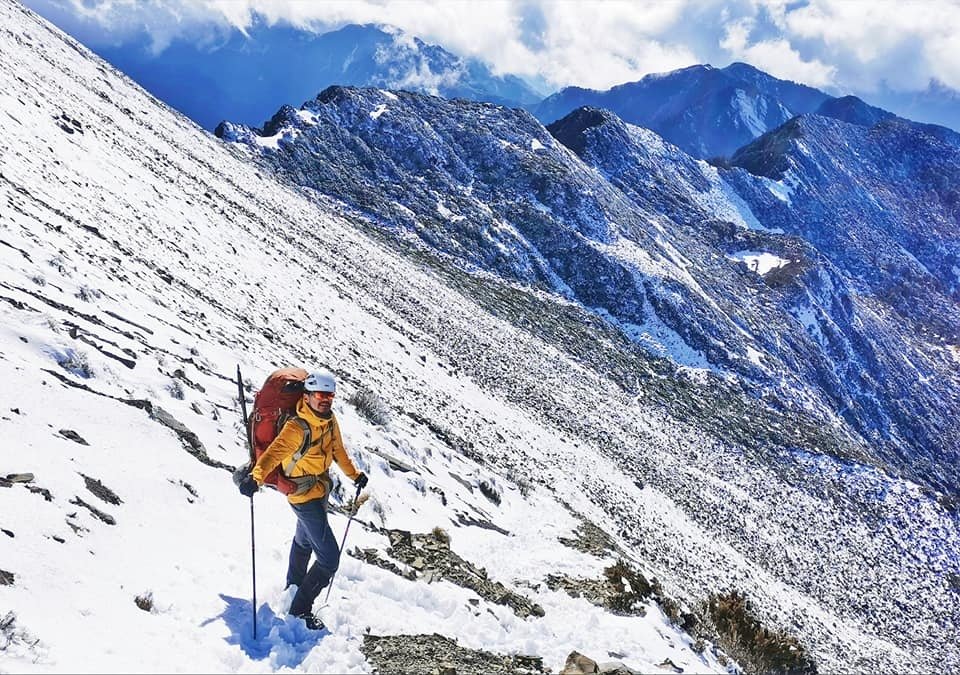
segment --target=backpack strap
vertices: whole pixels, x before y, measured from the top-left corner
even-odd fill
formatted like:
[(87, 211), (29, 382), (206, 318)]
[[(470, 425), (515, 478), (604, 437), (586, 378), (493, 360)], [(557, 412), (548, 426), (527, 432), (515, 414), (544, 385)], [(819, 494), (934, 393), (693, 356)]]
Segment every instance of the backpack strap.
[(298, 416), (292, 416), (286, 421), (294, 421), (299, 425), (303, 432), (303, 439), (299, 448), (291, 457), (289, 461), (283, 466), (283, 473), (288, 477), (302, 457), (308, 453), (310, 449), (321, 444), (326, 437), (332, 434), (336, 422), (333, 420), (324, 433), (316, 441), (311, 441), (311, 432), (310, 427), (306, 420)]

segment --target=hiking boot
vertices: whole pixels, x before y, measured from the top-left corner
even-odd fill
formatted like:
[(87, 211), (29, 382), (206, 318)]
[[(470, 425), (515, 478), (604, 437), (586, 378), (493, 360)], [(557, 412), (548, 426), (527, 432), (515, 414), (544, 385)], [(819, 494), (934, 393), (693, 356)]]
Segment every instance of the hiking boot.
[(308, 630), (322, 630), (326, 627), (321, 620), (311, 613), (296, 616), (304, 621)]

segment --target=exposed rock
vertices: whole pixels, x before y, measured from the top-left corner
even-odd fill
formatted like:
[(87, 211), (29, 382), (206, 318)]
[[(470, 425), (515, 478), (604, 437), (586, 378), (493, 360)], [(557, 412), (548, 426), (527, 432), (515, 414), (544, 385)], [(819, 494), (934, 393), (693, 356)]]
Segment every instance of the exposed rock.
[(112, 516), (88, 504), (78, 497), (76, 497), (68, 503), (86, 508), (90, 513), (103, 522), (110, 525), (115, 525), (116, 521)]
[(444, 673), (455, 673), (459, 675), (481, 675), (507, 673), (532, 675), (544, 672), (541, 658), (535, 656), (515, 655), (510, 656), (460, 647), (455, 640), (438, 634), (428, 635), (405, 635), (385, 636), (365, 635), (361, 650), (369, 662), (373, 664), (375, 673), (403, 673), (407, 675), (436, 675)]
[(84, 439), (76, 432), (72, 430), (66, 429), (62, 429), (58, 431), (60, 435), (66, 438), (82, 445), (89, 446), (89, 443)]
[(12, 611), (8, 611), (0, 620), (0, 653), (4, 653), (12, 645), (20, 645), (26, 648), (28, 651), (33, 652), (39, 657), (44, 648), (40, 640), (23, 628), (17, 625), (17, 619), (16, 614)]
[(671, 659), (668, 658), (660, 663), (656, 664), (658, 667), (673, 673), (683, 673), (684, 669), (676, 665)]
[[(66, 522), (75, 534), (82, 537), (84, 533), (88, 533), (90, 530), (83, 526), (79, 525), (73, 521), (77, 514), (75, 512), (68, 515)], [(55, 535), (52, 538), (60, 543), (65, 543), (65, 540)]]
[(576, 651), (572, 651), (568, 656), (564, 666), (559, 675), (592, 675), (600, 672), (599, 668), (597, 663), (588, 657)]
[(722, 594), (714, 594), (699, 607), (701, 622), (695, 627), (699, 637), (706, 637), (713, 640), (747, 672), (766, 672), (789, 673), (793, 675), (815, 675), (819, 670), (814, 659), (806, 647), (795, 637), (782, 631), (773, 630), (763, 625), (757, 617), (751, 601), (740, 592), (733, 591)]
[[(122, 402), (127, 405), (146, 411), (152, 419), (168, 427), (177, 434), (186, 450), (204, 464), (217, 468), (233, 471), (234, 467), (209, 457), (202, 443), (194, 432), (190, 431), (187, 427), (161, 408), (154, 405), (151, 401), (142, 399), (124, 399), (99, 392), (84, 384), (76, 382), (60, 373), (44, 369), (45, 373), (52, 375), (66, 385), (101, 396)], [(68, 430), (61, 430), (60, 434), (72, 433)], [(88, 444), (82, 439), (76, 442)]]
[(5, 475), (5, 480), (11, 483), (29, 483), (34, 481), (35, 477), (33, 473), (26, 472), (28, 473), (13, 473)]
[(134, 602), (138, 608), (149, 613), (154, 610), (154, 604), (153, 595), (151, 591), (146, 592), (135, 596)]
[(491, 502), (499, 506), (502, 498), (500, 493), (495, 484), (484, 480), (480, 480), (478, 487), (481, 493)]
[[(546, 578), (547, 587), (551, 590), (562, 590), (568, 593), (572, 598), (583, 598), (592, 604), (601, 607), (608, 608), (614, 591), (606, 579), (599, 580), (583, 578), (574, 578), (557, 574), (549, 574)], [(641, 616), (646, 613), (638, 610), (636, 614)]]
[(662, 587), (656, 579), (649, 581), (638, 571), (625, 561), (621, 560), (604, 570), (604, 579), (573, 578), (564, 575), (548, 574), (545, 580), (548, 587), (552, 590), (563, 590), (573, 597), (586, 599), (590, 603), (603, 608), (614, 614), (629, 616), (646, 616), (645, 600), (653, 599), (669, 619), (688, 632), (694, 630), (699, 622), (695, 614), (688, 612), (683, 612), (678, 602), (664, 594)]
[(620, 561), (604, 570), (604, 578), (599, 580), (567, 577), (563, 575), (550, 574), (546, 578), (546, 583), (551, 590), (564, 590), (573, 597), (581, 597), (616, 614), (642, 616), (646, 614), (646, 609), (641, 603), (653, 595), (657, 595), (654, 590), (660, 586), (648, 582), (644, 576), (624, 561)]
[(572, 548), (604, 559), (612, 554), (623, 557), (623, 551), (615, 543), (608, 534), (591, 521), (583, 519), (575, 531), (575, 538), (558, 537), (560, 542)]
[(209, 457), (203, 445), (197, 435), (163, 409), (149, 402), (143, 401), (146, 405), (137, 407), (144, 407), (149, 413), (151, 418), (169, 428), (177, 434), (186, 450), (204, 464), (217, 468), (224, 468), (233, 471), (234, 467), (213, 459)]
[(39, 494), (43, 496), (45, 500), (49, 502), (53, 500), (53, 496), (48, 489), (37, 486), (29, 485), (24, 486), (31, 492), (35, 494)]
[(576, 651), (572, 651), (569, 655), (563, 668), (560, 672), (560, 675), (640, 675), (640, 672), (630, 668), (623, 663), (618, 661), (601, 663), (599, 664), (592, 659)]
[(188, 498), (188, 502), (192, 503), (199, 498), (199, 494), (195, 488), (191, 484), (186, 482), (180, 479), (177, 483), (181, 486), (191, 495), (191, 498)]
[(346, 552), (352, 557), (363, 560), (368, 563), (386, 570), (410, 580), (417, 579), (417, 574), (413, 569), (405, 572), (392, 562), (384, 559), (380, 557), (376, 549), (371, 548), (365, 549), (355, 548)]
[(946, 578), (949, 586), (953, 591), (960, 593), (960, 574), (953, 573), (949, 573)]
[(472, 590), (488, 601), (510, 607), (521, 618), (544, 615), (543, 609), (526, 598), (508, 589), (501, 582), (493, 582), (488, 578), (485, 570), (477, 567), (460, 557), (450, 549), (448, 539), (435, 533), (425, 534), (414, 534), (401, 530), (387, 530), (391, 545), (387, 552), (397, 559), (409, 565), (425, 576), (428, 572), (430, 581), (443, 579)]
[(477, 527), (497, 532), (506, 536), (510, 535), (509, 531), (502, 528), (487, 520), (478, 519), (465, 513), (458, 511), (457, 514), (457, 523), (461, 525)]
[(188, 378), (182, 368), (179, 368), (174, 370), (172, 377), (181, 381), (197, 391), (201, 393), (206, 393), (206, 389), (201, 385)]
[(387, 461), (391, 469), (400, 472), (412, 472), (418, 474), (421, 473), (408, 463), (376, 447), (365, 447), (365, 450), (377, 455)]
[(114, 505), (119, 505), (123, 502), (115, 493), (104, 485), (100, 480), (81, 474), (84, 479), (87, 489), (91, 491), (95, 496), (108, 503)]

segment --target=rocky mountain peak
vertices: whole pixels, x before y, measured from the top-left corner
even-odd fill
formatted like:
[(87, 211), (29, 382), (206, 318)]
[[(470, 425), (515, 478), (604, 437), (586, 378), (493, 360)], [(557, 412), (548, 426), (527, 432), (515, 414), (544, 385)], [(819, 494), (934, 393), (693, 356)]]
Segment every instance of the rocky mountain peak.
[(620, 121), (613, 113), (597, 108), (585, 106), (575, 110), (565, 117), (547, 126), (547, 129), (559, 142), (581, 156), (586, 146), (585, 131), (603, 124)]
[(283, 128), (295, 123), (297, 119), (297, 110), (289, 105), (283, 105), (265, 124), (263, 128), (262, 135), (267, 136), (272, 136), (276, 134)]
[(754, 141), (738, 149), (730, 159), (730, 164), (744, 169), (755, 175), (780, 180), (791, 165), (788, 159), (789, 152), (793, 146), (793, 142), (802, 137), (803, 133), (803, 118), (797, 117), (788, 121), (781, 126), (761, 136)]
[(816, 111), (816, 114), (834, 118), (853, 124), (870, 127), (881, 121), (894, 118), (895, 114), (867, 104), (856, 96), (851, 95), (825, 101)]
[(650, 129), (691, 155), (702, 158), (732, 155), (738, 148), (768, 131), (775, 129), (795, 115), (814, 111), (829, 96), (813, 88), (773, 77), (746, 64), (736, 63), (723, 69), (706, 65), (696, 65), (670, 72), (646, 76), (639, 81), (618, 85), (606, 91), (564, 89), (532, 109), (538, 118), (546, 124), (557, 120), (578, 107), (586, 105), (610, 110), (626, 122)]

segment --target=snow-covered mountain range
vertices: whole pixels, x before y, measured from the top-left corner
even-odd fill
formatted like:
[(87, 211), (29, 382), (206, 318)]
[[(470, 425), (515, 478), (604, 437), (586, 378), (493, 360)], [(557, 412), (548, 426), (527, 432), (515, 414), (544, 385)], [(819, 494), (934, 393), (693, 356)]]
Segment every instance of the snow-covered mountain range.
[[(828, 385), (847, 396), (847, 374), (830, 372), (839, 359), (906, 349), (925, 396), (954, 407), (956, 342), (889, 329), (902, 318), (893, 299), (872, 296), (871, 280), (805, 237), (787, 216), (765, 221), (761, 188), (782, 201), (815, 189), (793, 147), (806, 146), (800, 134), (773, 144), (779, 178), (698, 162), (649, 133), (602, 111), (582, 110), (549, 131), (523, 111), (399, 92), (334, 88), (299, 110), (283, 109), (264, 131), (225, 124), (216, 140), (18, 4), (2, 1), (0, 49), (0, 283), (3, 464), (0, 569), (0, 667), (18, 671), (433, 671), (454, 660), (459, 672), (559, 670), (572, 650), (642, 672), (722, 672), (749, 665), (754, 652), (729, 640), (718, 609), (734, 590), (750, 600), (751, 613), (799, 657), (794, 663), (832, 672), (954, 671), (960, 614), (960, 521), (946, 443), (921, 458), (908, 436), (885, 438), (904, 454), (888, 453), (860, 427), (869, 418), (837, 409)], [(278, 365), (328, 366), (342, 381), (336, 410), (349, 448), (371, 479), (371, 500), (359, 511), (324, 619), (332, 631), (313, 636), (284, 614), (283, 574), (293, 518), (278, 494), (256, 496), (259, 638), (253, 639), (250, 600), (250, 512), (229, 477), (245, 459), (234, 375), (240, 363), (248, 394)], [(952, 297), (931, 268), (914, 297)], [(911, 434), (939, 425), (919, 409)], [(618, 179), (631, 167), (656, 190)], [(902, 244), (925, 267), (940, 258)], [(879, 399), (883, 414), (912, 403)], [(602, 148), (624, 134), (617, 157)], [(403, 665), (393, 653), (421, 654)]]

